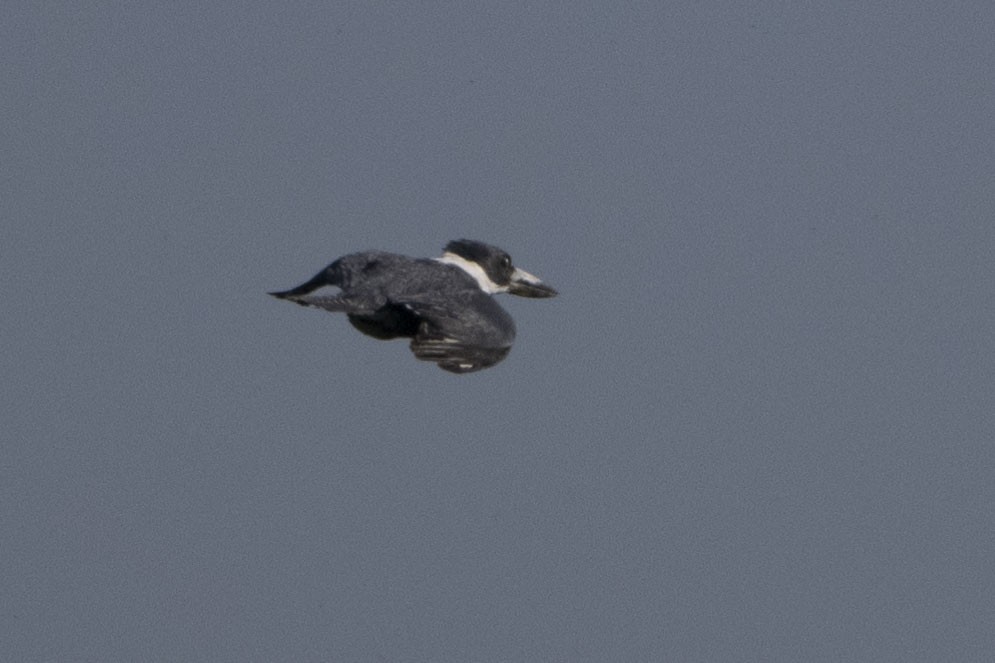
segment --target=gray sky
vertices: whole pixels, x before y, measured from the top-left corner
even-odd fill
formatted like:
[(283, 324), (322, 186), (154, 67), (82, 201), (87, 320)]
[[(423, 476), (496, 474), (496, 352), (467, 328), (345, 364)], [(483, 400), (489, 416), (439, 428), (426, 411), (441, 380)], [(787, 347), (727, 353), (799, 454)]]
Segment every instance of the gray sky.
[[(0, 134), (2, 450), (0, 476), (0, 659), (12, 661), (983, 661), (995, 650), (994, 258), (995, 252), (995, 6), (990, 3), (526, 3), (267, 3), (7, 3), (0, 13)], [(429, 257), (460, 236), (495, 243), (563, 293), (554, 300), (501, 300), (518, 321), (519, 339), (507, 361), (482, 373), (456, 377), (413, 359), (404, 342), (378, 342), (356, 333), (344, 319), (272, 300), (264, 292), (296, 285), (341, 254), (370, 247)]]

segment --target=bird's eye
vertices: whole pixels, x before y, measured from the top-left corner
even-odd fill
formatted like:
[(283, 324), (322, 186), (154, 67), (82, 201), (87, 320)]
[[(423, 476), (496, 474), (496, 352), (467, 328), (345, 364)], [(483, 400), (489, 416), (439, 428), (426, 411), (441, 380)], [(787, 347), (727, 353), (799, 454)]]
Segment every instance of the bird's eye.
[(509, 256), (504, 256), (501, 260), (501, 266), (507, 268), (511, 266), (511, 260)]

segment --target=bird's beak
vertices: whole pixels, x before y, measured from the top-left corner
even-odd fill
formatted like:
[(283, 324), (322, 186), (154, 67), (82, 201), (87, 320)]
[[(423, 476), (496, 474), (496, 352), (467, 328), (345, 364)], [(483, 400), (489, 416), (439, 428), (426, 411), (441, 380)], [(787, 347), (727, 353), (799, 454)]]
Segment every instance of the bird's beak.
[(555, 296), (558, 294), (556, 290), (549, 286), (533, 275), (520, 269), (516, 268), (512, 276), (508, 286), (508, 293), (516, 295), (531, 298), (546, 298)]

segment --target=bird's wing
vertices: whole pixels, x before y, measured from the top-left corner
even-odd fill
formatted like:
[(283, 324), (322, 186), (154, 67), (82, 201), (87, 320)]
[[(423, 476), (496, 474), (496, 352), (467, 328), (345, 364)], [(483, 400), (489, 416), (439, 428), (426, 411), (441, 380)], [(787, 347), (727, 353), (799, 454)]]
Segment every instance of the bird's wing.
[(492, 366), (505, 358), (509, 352), (515, 336), (514, 323), (508, 314), (488, 295), (479, 291), (468, 291), (455, 296), (450, 293), (447, 297), (429, 297), (402, 302), (419, 320), (418, 329), (411, 342), (411, 349), (417, 359), (436, 362), (442, 369), (457, 373), (471, 372)]
[(332, 312), (342, 312), (354, 314), (362, 314), (374, 311), (382, 302), (372, 302), (367, 299), (361, 303), (350, 297), (341, 293), (330, 295), (315, 295), (311, 294), (295, 295), (289, 295), (282, 293), (270, 293), (279, 298), (288, 300), (303, 306), (323, 309)]
[(419, 334), (412, 339), (410, 346), (415, 357), (421, 360), (434, 362), (444, 370), (455, 373), (467, 373), (477, 371), (495, 365), (506, 357), (510, 351), (510, 346), (499, 348), (489, 348), (467, 345), (446, 337), (435, 337)]

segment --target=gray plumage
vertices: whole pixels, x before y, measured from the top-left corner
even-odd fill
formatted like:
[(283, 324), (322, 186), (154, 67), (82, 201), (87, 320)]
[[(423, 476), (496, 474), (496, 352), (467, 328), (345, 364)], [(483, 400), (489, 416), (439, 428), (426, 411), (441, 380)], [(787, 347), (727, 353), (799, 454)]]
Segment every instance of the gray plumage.
[[(354, 253), (338, 259), (305, 283), (293, 289), (269, 294), (303, 305), (346, 314), (351, 324), (365, 334), (380, 339), (411, 338), (411, 350), (418, 359), (435, 362), (442, 369), (456, 373), (468, 373), (492, 366), (507, 357), (515, 337), (515, 324), (489, 293), (506, 292), (528, 297), (551, 297), (558, 293), (534, 276), (514, 267), (508, 254), (500, 249), (480, 242), (461, 240), (448, 243), (440, 259), (420, 259), (378, 251)], [(337, 286), (340, 292), (325, 295), (314, 292), (326, 286)]]

